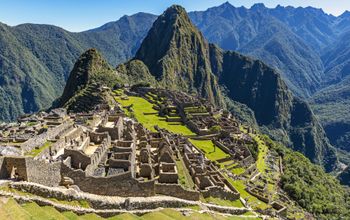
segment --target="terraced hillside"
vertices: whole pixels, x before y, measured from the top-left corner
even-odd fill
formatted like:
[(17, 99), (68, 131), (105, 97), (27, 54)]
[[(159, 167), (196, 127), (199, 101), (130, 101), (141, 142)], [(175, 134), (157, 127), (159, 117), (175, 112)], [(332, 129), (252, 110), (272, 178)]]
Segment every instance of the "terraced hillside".
[(210, 214), (204, 214), (197, 212), (193, 212), (185, 216), (180, 212), (173, 209), (163, 209), (159, 211), (148, 213), (140, 216), (133, 214), (129, 213), (125, 213), (114, 216), (108, 218), (104, 218), (95, 214), (89, 213), (91, 214), (78, 215), (71, 211), (61, 212), (50, 206), (40, 206), (35, 203), (29, 203), (21, 204), (17, 203), (14, 199), (8, 198), (1, 198), (0, 205), (0, 215), (2, 219), (11, 220), (79, 220), (100, 220), (104, 219), (115, 220), (171, 220), (194, 219), (205, 219), (209, 220), (214, 219), (226, 220), (235, 219), (239, 220), (250, 219), (261, 219), (247, 215), (248, 216), (241, 216), (225, 217), (220, 215)]
[[(160, 97), (158, 97), (154, 94), (146, 94), (146, 97), (126, 96), (123, 90), (114, 91), (116, 101), (120, 103), (127, 115), (134, 118), (150, 130), (155, 130), (155, 126), (165, 129), (176, 134), (188, 135), (192, 144), (193, 144), (204, 153), (207, 158), (217, 163), (228, 180), (239, 192), (241, 196), (247, 203), (248, 207), (250, 207), (254, 210), (267, 210), (272, 206), (248, 192), (247, 187), (248, 184), (254, 175), (267, 177), (266, 178), (269, 182), (268, 190), (271, 195), (274, 195), (278, 189), (278, 184), (281, 174), (271, 169), (271, 165), (267, 160), (271, 154), (263, 138), (258, 135), (254, 135), (254, 138), (258, 144), (257, 155), (257, 160), (256, 164), (259, 175), (255, 174), (251, 175), (247, 173), (247, 170), (238, 164), (231, 160), (223, 162), (221, 161), (230, 156), (227, 153), (223, 152), (220, 148), (216, 147), (212, 140), (200, 140), (196, 139), (197, 135), (190, 130), (186, 125), (179, 122), (167, 122), (165, 117), (160, 117), (157, 106), (162, 104), (159, 103)], [(214, 198), (208, 198), (206, 202), (212, 202), (219, 205), (226, 204), (228, 203), (239, 208), (242, 205), (240, 201), (221, 201)], [(294, 213), (290, 215), (298, 219), (297, 217), (304, 216), (301, 211), (292, 206), (290, 207)], [(183, 174), (183, 186), (188, 188), (188, 183), (186, 178), (186, 174)], [(255, 184), (263, 184), (263, 179), (256, 178)], [(238, 176), (240, 179), (232, 179), (231, 176)], [(182, 170), (180, 165), (178, 164), (178, 170)], [(243, 127), (242, 128), (243, 131), (247, 132)]]

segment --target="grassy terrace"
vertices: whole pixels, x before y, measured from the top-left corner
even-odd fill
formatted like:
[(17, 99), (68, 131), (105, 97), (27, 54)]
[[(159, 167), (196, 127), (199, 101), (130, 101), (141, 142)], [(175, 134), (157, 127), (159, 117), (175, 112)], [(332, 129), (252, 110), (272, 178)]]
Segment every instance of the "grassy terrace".
[[(0, 201), (0, 219), (13, 220), (33, 220), (31, 219), (40, 220), (99, 220), (106, 219), (99, 216), (95, 214), (78, 215), (72, 212), (58, 212), (55, 208), (48, 206), (40, 206), (35, 203), (27, 203), (22, 205), (18, 204), (15, 200), (11, 199), (4, 199)], [(219, 215), (213, 214), (202, 214), (196, 211), (200, 209), (199, 206), (187, 207), (195, 211), (185, 217), (182, 213), (173, 209), (165, 209), (150, 213), (139, 216), (133, 214), (125, 213), (121, 214), (108, 218), (110, 220), (171, 220), (194, 219), (214, 220), (253, 219), (260, 219), (258, 218), (245, 217), (247, 215), (239, 216), (231, 216), (227, 217)], [(254, 215), (254, 213), (247, 213), (251, 215)]]
[[(166, 129), (174, 133), (185, 135), (194, 135), (194, 133), (181, 123), (176, 123), (166, 122), (164, 117), (158, 117), (157, 111), (153, 109), (153, 104), (144, 99), (145, 98), (129, 96), (129, 100), (123, 100), (119, 97), (115, 97), (115, 100), (120, 103), (124, 107), (133, 104), (133, 111), (134, 117), (148, 129), (155, 132), (154, 126), (157, 125), (162, 128)], [(214, 152), (214, 143), (210, 140), (198, 140), (190, 139), (191, 143), (195, 145), (199, 149), (203, 151), (208, 159), (215, 161), (219, 159), (225, 158), (229, 155), (224, 152), (218, 147), (216, 147)], [(243, 181), (235, 181), (228, 177), (227, 178), (231, 184), (240, 192), (242, 197), (255, 207), (262, 209), (266, 209), (268, 207), (267, 204), (250, 195), (249, 193), (245, 191), (245, 185)], [(180, 183), (185, 187), (190, 188), (193, 183), (192, 179), (188, 175), (188, 171), (184, 169), (184, 165), (180, 161), (176, 161), (179, 172)], [(222, 203), (231, 202), (231, 206), (233, 205), (239, 207), (242, 205), (240, 201), (217, 201), (210, 201), (217, 204)], [(244, 168), (235, 168), (229, 171), (238, 174), (244, 172)], [(223, 168), (224, 163), (227, 165), (233, 162), (227, 162), (220, 164)], [(231, 219), (245, 219), (240, 217), (235, 217)], [(200, 219), (206, 219), (203, 215)], [(145, 115), (144, 113), (154, 113)], [(208, 219), (212, 219), (210, 216)], [(261, 154), (261, 159), (263, 156)]]
[(198, 140), (190, 139), (190, 142), (198, 148), (204, 152), (207, 158), (213, 161), (215, 161), (219, 159), (225, 158), (229, 155), (224, 152), (218, 147), (214, 148), (214, 143), (210, 140)]
[(179, 179), (180, 184), (186, 188), (191, 189), (195, 188), (194, 187), (194, 183), (188, 171), (185, 166), (185, 165), (181, 158), (180, 160), (176, 161), (176, 166), (178, 171)]
[(258, 143), (258, 147), (259, 151), (257, 162), (257, 169), (263, 174), (267, 173), (266, 172), (267, 167), (265, 161), (266, 156), (268, 151), (268, 147), (265, 145), (264, 141), (259, 138), (259, 136), (254, 136), (254, 140)]
[(225, 200), (217, 198), (211, 197), (209, 197), (204, 200), (208, 203), (210, 203), (215, 204), (223, 206), (241, 207), (245, 207), (244, 206), (241, 202), (240, 200), (231, 201), (229, 200)]
[[(193, 132), (181, 123), (175, 122), (167, 122), (165, 117), (162, 117), (158, 116), (157, 111), (153, 109), (153, 104), (149, 102), (143, 98), (139, 97), (129, 96), (129, 100), (123, 100), (119, 97), (115, 97), (115, 100), (120, 103), (123, 107), (133, 105), (133, 113), (136, 119), (141, 123), (148, 129), (152, 131), (155, 131), (154, 126), (157, 125), (161, 128), (167, 129), (168, 131), (179, 134), (186, 135), (195, 135)], [(154, 113), (152, 114), (146, 114), (148, 113)]]
[(230, 178), (227, 177), (227, 179), (239, 192), (242, 198), (244, 198), (249, 204), (251, 206), (255, 209), (255, 208), (263, 210), (267, 209), (269, 207), (266, 203), (261, 201), (255, 197), (249, 194), (245, 189), (245, 184), (243, 180), (235, 180), (235, 181)]
[(36, 157), (38, 155), (44, 150), (51, 146), (52, 142), (48, 141), (47, 142), (37, 149), (36, 148), (31, 151), (27, 153), (26, 152), (26, 156)]

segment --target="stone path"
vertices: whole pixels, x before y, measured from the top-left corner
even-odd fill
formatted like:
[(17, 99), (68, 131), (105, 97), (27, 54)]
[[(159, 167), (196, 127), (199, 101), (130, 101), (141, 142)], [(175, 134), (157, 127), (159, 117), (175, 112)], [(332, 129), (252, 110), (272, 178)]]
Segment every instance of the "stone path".
[[(120, 209), (99, 209), (87, 208), (76, 206), (68, 205), (56, 202), (51, 201), (51, 200), (36, 196), (29, 196), (19, 195), (14, 193), (2, 191), (0, 189), (0, 196), (6, 197), (10, 197), (14, 198), (17, 202), (21, 203), (25, 203), (34, 202), (41, 206), (51, 206), (62, 212), (67, 211), (71, 211), (79, 215), (89, 214), (90, 213), (94, 213), (104, 217), (109, 217), (124, 213), (128, 213), (138, 215), (147, 214), (145, 213), (160, 211), (165, 208), (160, 207), (153, 209), (132, 210)], [(231, 216), (226, 213), (222, 213), (215, 211), (209, 210), (209, 209), (197, 211), (190, 208), (171, 208), (180, 212), (195, 212), (211, 214), (217, 214), (225, 216)], [(250, 218), (256, 218), (258, 215), (246, 215), (243, 217)]]
[[(129, 198), (113, 196), (106, 196), (96, 195), (78, 191), (56, 187), (49, 187), (34, 183), (24, 182), (13, 182), (7, 181), (11, 187), (15, 188), (24, 187), (36, 187), (46, 192), (54, 194), (61, 193), (67, 195), (72, 196), (77, 200), (86, 200), (95, 204), (101, 204), (101, 208), (87, 208), (64, 204), (45, 198), (35, 195), (22, 195), (10, 192), (0, 190), (0, 196), (8, 196), (12, 197), (19, 202), (35, 202), (40, 205), (47, 205), (52, 206), (61, 211), (72, 211), (78, 214), (95, 213), (104, 216), (110, 216), (122, 213), (144, 214), (145, 213), (157, 211), (166, 208), (171, 208), (180, 211), (191, 212), (196, 211), (185, 206), (198, 206), (202, 208), (201, 213), (214, 213), (224, 215), (228, 215), (235, 214), (239, 215), (248, 211), (253, 211), (249, 208), (228, 207), (205, 203), (198, 201), (193, 201), (176, 198), (168, 196), (138, 197), (129, 197)], [(127, 201), (128, 206), (127, 209), (115, 208), (119, 205), (124, 206)], [(174, 205), (178, 203), (179, 207), (166, 207), (167, 203)], [(257, 217), (257, 215), (252, 215), (244, 217)], [(149, 208), (141, 208), (143, 205)]]

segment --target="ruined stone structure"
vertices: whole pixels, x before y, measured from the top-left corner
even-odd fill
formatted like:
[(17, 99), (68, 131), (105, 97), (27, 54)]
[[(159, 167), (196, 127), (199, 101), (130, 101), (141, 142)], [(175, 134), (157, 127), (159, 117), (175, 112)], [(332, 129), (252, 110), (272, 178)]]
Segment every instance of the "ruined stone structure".
[[(230, 200), (237, 200), (240, 196), (239, 192), (234, 188), (221, 171), (217, 163), (206, 158), (205, 153), (192, 144), (187, 137), (171, 133), (158, 127), (154, 133), (146, 129), (139, 123), (127, 117), (119, 106), (109, 110), (95, 110), (91, 112), (68, 115), (64, 109), (55, 109), (48, 113), (41, 113), (20, 118), (17, 124), (1, 125), (1, 142), (10, 145), (16, 141), (20, 142), (12, 145), (20, 152), (17, 156), (7, 155), (0, 156), (0, 178), (32, 182), (50, 186), (73, 187), (92, 194), (117, 196), (153, 196), (158, 194), (171, 196), (189, 200), (197, 200), (201, 197), (214, 197)], [(229, 156), (221, 160), (237, 162), (249, 170), (254, 161), (250, 152), (246, 145), (251, 141), (240, 132), (240, 124), (228, 113), (213, 107), (204, 100), (179, 92), (141, 87), (136, 89), (132, 94), (142, 96), (154, 104), (154, 108), (168, 121), (182, 122), (197, 134), (197, 138), (201, 138), (213, 140), (214, 144)], [(188, 175), (192, 182), (191, 187), (182, 183), (179, 175)], [(23, 141), (11, 138), (23, 133), (31, 133), (31, 137)]]

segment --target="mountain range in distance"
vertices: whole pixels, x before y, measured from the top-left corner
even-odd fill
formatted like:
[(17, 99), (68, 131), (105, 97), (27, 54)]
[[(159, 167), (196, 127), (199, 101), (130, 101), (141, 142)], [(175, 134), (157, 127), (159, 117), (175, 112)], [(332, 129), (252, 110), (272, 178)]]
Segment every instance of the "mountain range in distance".
[[(194, 24), (211, 43), (215, 43), (225, 50), (235, 50), (241, 53), (261, 60), (276, 69), (288, 86), (297, 97), (310, 100), (314, 111), (320, 119), (332, 144), (345, 151), (350, 151), (347, 146), (350, 130), (350, 118), (342, 116), (349, 105), (349, 94), (346, 82), (348, 81), (350, 48), (346, 42), (350, 33), (349, 12), (337, 17), (325, 13), (321, 10), (309, 7), (308, 8), (278, 7), (270, 9), (261, 4), (257, 4), (249, 9), (243, 7), (237, 8), (228, 3), (200, 12), (190, 12), (189, 17)], [(142, 58), (142, 52), (137, 53), (143, 39), (151, 28), (157, 16), (144, 13), (139, 13), (131, 16), (125, 16), (115, 22), (108, 23), (98, 28), (79, 33), (72, 33), (58, 27), (47, 25), (26, 24), (10, 27), (4, 24), (0, 24), (0, 50), (1, 54), (0, 65), (1, 76), (0, 81), (0, 115), (2, 121), (14, 120), (19, 114), (34, 112), (40, 109), (49, 107), (52, 101), (61, 95), (63, 88), (75, 61), (79, 55), (89, 48), (97, 48), (113, 67), (133, 57)], [(204, 96), (213, 99), (218, 92), (211, 86), (212, 91), (205, 90)], [(208, 78), (205, 84), (198, 86), (193, 82), (191, 86), (197, 90), (201, 88), (207, 88), (212, 81)], [(231, 56), (240, 56), (234, 53), (230, 55), (217, 50), (217, 54), (224, 60)], [(158, 67), (143, 60), (150, 72), (155, 72)], [(247, 101), (245, 104), (257, 114), (259, 109)], [(212, 74), (216, 77), (225, 76), (223, 68), (221, 76)], [(129, 66), (139, 67), (134, 63), (129, 63)], [(305, 143), (305, 137), (300, 139), (300, 143)], [(300, 130), (296, 133), (306, 133), (310, 132)], [(321, 140), (323, 134), (316, 132)], [(272, 127), (270, 123), (263, 124), (259, 124)], [(301, 152), (305, 146), (301, 144), (300, 148)], [(243, 97), (236, 97), (242, 102)], [(222, 82), (231, 79), (221, 79)]]

